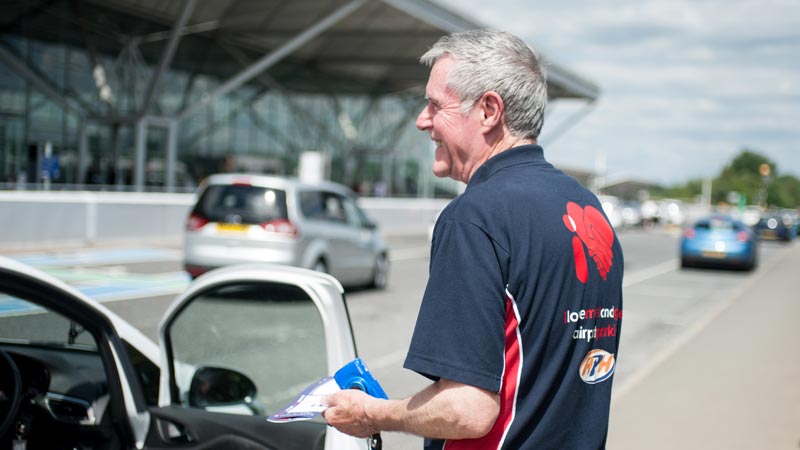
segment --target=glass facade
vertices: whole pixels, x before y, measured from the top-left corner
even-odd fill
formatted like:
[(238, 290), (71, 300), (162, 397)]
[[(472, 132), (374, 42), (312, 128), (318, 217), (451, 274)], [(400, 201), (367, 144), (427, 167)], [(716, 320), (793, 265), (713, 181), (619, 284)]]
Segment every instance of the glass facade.
[[(192, 192), (203, 178), (212, 173), (234, 171), (296, 175), (301, 153), (309, 151), (322, 152), (329, 162), (328, 177), (366, 195), (419, 196), (452, 195), (457, 184), (435, 179), (429, 174), (432, 155), (429, 138), (414, 127), (414, 121), (424, 102), (418, 92), (339, 93), (335, 88), (318, 92), (288, 90), (292, 77), (305, 77), (303, 70), (290, 71), (280, 66), (273, 75), (270, 70), (220, 96), (211, 94), (247, 65), (221, 42), (189, 35), (180, 40), (173, 60), (163, 72), (158, 69), (168, 42), (168, 27), (139, 22), (121, 12), (91, 4), (92, 15), (80, 12), (85, 2), (46, 2), (16, 1), (14, 14), (0, 20), (0, 180), (4, 189), (88, 189)], [(170, 148), (174, 149), (173, 179), (169, 178)], [(137, 158), (143, 158), (143, 173), (136, 175)], [(193, 107), (212, 95), (204, 107)]]

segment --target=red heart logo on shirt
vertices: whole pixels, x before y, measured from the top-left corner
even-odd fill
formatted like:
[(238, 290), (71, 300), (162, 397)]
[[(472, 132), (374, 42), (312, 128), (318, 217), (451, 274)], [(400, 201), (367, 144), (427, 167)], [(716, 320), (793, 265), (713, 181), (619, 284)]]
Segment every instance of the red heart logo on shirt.
[(588, 249), (590, 257), (594, 260), (601, 277), (605, 280), (613, 262), (613, 255), (612, 246), (614, 239), (614, 231), (602, 213), (592, 206), (583, 207), (573, 202), (568, 202), (566, 206), (567, 213), (562, 217), (566, 228), (577, 234), (572, 239), (575, 262), (576, 276), (584, 284), (588, 279), (588, 266), (584, 246)]

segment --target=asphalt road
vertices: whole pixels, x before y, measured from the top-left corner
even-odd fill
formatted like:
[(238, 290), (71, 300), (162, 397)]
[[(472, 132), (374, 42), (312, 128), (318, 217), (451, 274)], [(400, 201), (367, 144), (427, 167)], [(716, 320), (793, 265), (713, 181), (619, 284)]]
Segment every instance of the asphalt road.
[[(706, 270), (680, 270), (677, 258), (679, 235), (665, 230), (646, 232), (637, 230), (619, 232), (625, 255), (625, 316), (615, 381), (608, 449), (797, 449), (800, 442), (800, 361), (792, 352), (794, 320), (800, 312), (800, 280), (796, 275), (800, 254), (800, 244), (762, 243), (760, 267), (753, 272)], [(427, 278), (428, 248), (424, 236), (392, 237), (391, 276), (386, 291), (350, 290), (346, 294), (358, 350), (391, 397), (408, 396), (426, 384), (427, 380), (401, 368)], [(173, 298), (188, 282), (180, 267), (180, 250), (160, 247), (122, 258), (111, 250), (91, 249), (84, 258), (75, 258), (75, 252), (55, 252), (44, 255), (16, 255), (23, 258), (50, 260), (50, 272), (89, 291), (106, 305), (155, 339), (160, 318)], [(385, 433), (384, 446), (387, 450), (421, 448), (421, 439), (397, 433)]]
[[(684, 326), (652, 351), (652, 359), (639, 365), (631, 376), (615, 387), (608, 448), (618, 450), (716, 449), (737, 450), (788, 450), (800, 448), (800, 359), (793, 348), (797, 339), (797, 319), (800, 315), (800, 281), (797, 276), (800, 265), (800, 245), (794, 244), (789, 246), (764, 242), (762, 265), (756, 273), (731, 281), (725, 273), (678, 273), (692, 278), (693, 284), (681, 284), (688, 279), (677, 280), (667, 292), (676, 295), (681, 292), (690, 293), (700, 282), (694, 277), (703, 277), (705, 286), (718, 283), (718, 289), (700, 296), (688, 295), (703, 308), (685, 318)], [(628, 362), (623, 348), (621, 361)], [(665, 276), (664, 287), (673, 279)], [(628, 341), (628, 348), (638, 346)]]

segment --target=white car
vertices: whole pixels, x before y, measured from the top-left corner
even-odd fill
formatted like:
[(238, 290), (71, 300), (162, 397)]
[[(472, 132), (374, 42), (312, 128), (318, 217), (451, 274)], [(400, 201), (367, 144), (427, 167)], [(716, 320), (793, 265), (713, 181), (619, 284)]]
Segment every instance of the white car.
[(605, 213), (611, 225), (615, 230), (619, 230), (623, 224), (622, 209), (620, 201), (617, 197), (608, 195), (598, 195), (598, 198)]
[(319, 420), (277, 424), (267, 422), (266, 416), (289, 404), (305, 386), (334, 371), (357, 357), (341, 284), (329, 275), (295, 267), (272, 265), (236, 265), (212, 271), (194, 281), (172, 304), (161, 320), (159, 346), (110, 310), (61, 281), (17, 261), (0, 256), (0, 448), (11, 448), (11, 441), (24, 441), (28, 449), (232, 449), (369, 449), (369, 441), (344, 435)]

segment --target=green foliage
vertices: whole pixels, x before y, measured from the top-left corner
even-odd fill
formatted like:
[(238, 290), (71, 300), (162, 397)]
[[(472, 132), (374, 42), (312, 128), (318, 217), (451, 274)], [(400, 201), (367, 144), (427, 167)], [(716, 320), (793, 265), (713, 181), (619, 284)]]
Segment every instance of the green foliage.
[(694, 201), (694, 199), (702, 193), (702, 180), (698, 179), (690, 180), (684, 184), (659, 189), (650, 193), (652, 196), (658, 198), (670, 198), (679, 199), (688, 202)]
[(712, 190), (712, 202), (716, 203), (726, 201), (728, 193), (733, 191), (746, 196), (748, 203), (754, 204), (763, 202), (767, 186), (770, 180), (762, 176), (759, 172), (761, 164), (766, 164), (770, 166), (772, 173), (775, 173), (776, 165), (765, 157), (749, 150), (744, 149), (728, 166), (724, 167), (720, 175), (714, 180)]
[[(790, 175), (779, 175), (777, 164), (762, 155), (748, 149), (744, 149), (733, 160), (730, 164), (724, 167), (719, 175), (712, 180), (712, 188), (711, 199), (712, 203), (728, 202), (728, 194), (733, 191), (745, 196), (747, 204), (767, 203), (764, 205), (786, 208), (796, 208), (800, 203), (800, 180)], [(693, 199), (702, 193), (702, 180), (691, 180), (684, 184), (665, 188), (653, 195), (658, 196), (687, 199)], [(761, 164), (767, 164), (770, 169), (770, 175), (766, 177), (760, 173)]]
[(734, 173), (743, 174), (751, 174), (755, 176), (759, 176), (759, 169), (760, 165), (765, 163), (769, 165), (774, 172), (776, 164), (760, 154), (744, 149), (723, 171), (723, 176), (727, 170), (728, 170)]
[(767, 191), (768, 193), (768, 204), (784, 208), (796, 208), (800, 203), (800, 180), (793, 176), (789, 175), (785, 175), (777, 177), (770, 181)]

